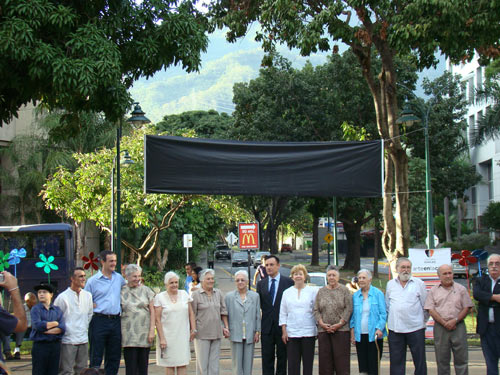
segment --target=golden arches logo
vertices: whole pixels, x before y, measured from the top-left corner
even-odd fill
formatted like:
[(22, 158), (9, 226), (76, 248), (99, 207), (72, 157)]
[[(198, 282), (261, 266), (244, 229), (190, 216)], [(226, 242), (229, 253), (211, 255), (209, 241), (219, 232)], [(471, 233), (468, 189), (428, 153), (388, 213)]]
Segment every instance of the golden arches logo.
[(256, 244), (255, 239), (255, 237), (251, 234), (247, 234), (249, 233), (245, 234), (244, 233), (241, 243), (242, 245), (246, 245), (249, 244), (254, 245)]

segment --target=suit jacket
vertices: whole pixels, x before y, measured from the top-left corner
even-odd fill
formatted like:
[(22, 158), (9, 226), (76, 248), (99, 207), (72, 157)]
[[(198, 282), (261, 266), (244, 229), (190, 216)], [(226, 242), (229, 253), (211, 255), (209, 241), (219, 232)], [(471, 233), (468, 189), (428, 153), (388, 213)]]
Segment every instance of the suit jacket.
[(226, 308), (228, 313), (228, 317), (230, 334), (230, 341), (237, 342), (243, 342), (243, 320), (245, 321), (246, 341), (247, 344), (253, 344), (254, 333), (261, 330), (260, 307), (260, 302), (259, 295), (255, 292), (249, 290), (244, 303), (242, 302), (238, 291), (234, 290), (225, 295), (225, 300)]
[(493, 306), (494, 314), (494, 324), (496, 332), (500, 335), (500, 304), (490, 300), (493, 293), (494, 294), (500, 294), (500, 279), (497, 281), (492, 294), (491, 289), (491, 284), (492, 282), (489, 275), (482, 275), (481, 277), (476, 279), (473, 288), (473, 296), (478, 302), (477, 329), (477, 334), (484, 335), (488, 329), (489, 315), (489, 308)]
[(261, 328), (263, 334), (272, 334), (281, 333), (279, 326), (279, 315), (281, 302), (283, 291), (294, 285), (294, 282), (288, 277), (281, 275), (280, 276), (279, 284), (277, 288), (275, 302), (273, 306), (269, 290), (269, 276), (259, 281), (257, 285), (257, 292), (260, 297), (260, 304), (262, 312), (262, 317)]

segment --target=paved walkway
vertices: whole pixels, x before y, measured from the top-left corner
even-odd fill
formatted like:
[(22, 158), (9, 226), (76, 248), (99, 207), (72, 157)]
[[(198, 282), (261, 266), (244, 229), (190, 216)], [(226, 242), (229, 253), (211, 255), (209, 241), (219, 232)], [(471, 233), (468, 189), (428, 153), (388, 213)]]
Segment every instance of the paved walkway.
[[(482, 374), (486, 374), (486, 368), (484, 359), (480, 347), (469, 347), (469, 373), (475, 375)], [(220, 375), (231, 375), (231, 354), (228, 340), (223, 340), (220, 358)], [(235, 288), (231, 275), (226, 271), (216, 266), (216, 277), (217, 287), (225, 293), (229, 292)], [(10, 361), (7, 363), (13, 372), (20, 375), (30, 375), (32, 370), (31, 358), (26, 357), (19, 361)], [(431, 375), (437, 374), (437, 370), (433, 346), (426, 346), (427, 358), (428, 374)], [(151, 352), (150, 361), (149, 374), (156, 375), (164, 375), (165, 369), (156, 365), (155, 353)], [(256, 348), (255, 355), (253, 374), (261, 374), (261, 349), (259, 343)], [(381, 374), (389, 374), (389, 357), (387, 345), (384, 345), (384, 352), (381, 364)], [(359, 374), (357, 364), (357, 359), (355, 349), (353, 346), (351, 352), (351, 374), (355, 375)], [(188, 369), (188, 374), (196, 374), (193, 345), (192, 347), (192, 359)], [(411, 354), (407, 353), (407, 374), (413, 373), (414, 369), (411, 359)], [(313, 374), (318, 374), (318, 359), (316, 354), (314, 366)], [(122, 359), (119, 375), (125, 375), (124, 363)], [(453, 367), (451, 370), (454, 373)]]

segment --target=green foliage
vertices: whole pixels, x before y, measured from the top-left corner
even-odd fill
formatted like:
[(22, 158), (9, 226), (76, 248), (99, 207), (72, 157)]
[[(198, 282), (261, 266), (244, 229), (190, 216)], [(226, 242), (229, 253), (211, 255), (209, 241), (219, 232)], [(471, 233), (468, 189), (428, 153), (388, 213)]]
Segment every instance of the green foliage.
[(493, 230), (500, 230), (500, 202), (490, 202), (490, 203), (483, 214), (482, 218), (482, 222), (484, 226)]
[(490, 245), (491, 241), (487, 234), (471, 233), (472, 234), (463, 235), (459, 241), (451, 242), (447, 242), (443, 243), (442, 247), (450, 247), (452, 251), (456, 251), (467, 250), (472, 251), (476, 249), (484, 249), (484, 247)]
[(188, 130), (193, 130), (197, 136), (204, 138), (221, 139), (225, 139), (228, 131), (233, 126), (234, 118), (226, 113), (219, 113), (213, 109), (208, 111), (192, 111), (186, 112), (176, 115), (169, 115), (164, 117), (163, 120), (156, 124), (155, 127), (158, 132), (166, 132), (174, 134)]
[(131, 0), (120, 1), (110, 0), (95, 1), (15, 0), (1, 0), (0, 37), (0, 52), (2, 56), (0, 63), (0, 120), (8, 122), (17, 112), (20, 106), (31, 101), (39, 102), (50, 108), (64, 108), (70, 112), (86, 111), (104, 112), (107, 118), (114, 121), (122, 117), (131, 101), (127, 90), (139, 77), (151, 77), (155, 72), (173, 65), (180, 65), (189, 72), (197, 70), (201, 62), (201, 53), (207, 47), (207, 22), (204, 14), (196, 10), (192, 1), (166, 1), (147, 0), (139, 2)]
[[(434, 225), (436, 233), (440, 239), (446, 239), (445, 230), (445, 219), (444, 215), (438, 215), (434, 217)], [(461, 222), (461, 231), (462, 235), (467, 235), (472, 233), (473, 227), (472, 229), (468, 222)], [(450, 215), (450, 227), (452, 233), (456, 233), (457, 229), (457, 221), (455, 215)]]

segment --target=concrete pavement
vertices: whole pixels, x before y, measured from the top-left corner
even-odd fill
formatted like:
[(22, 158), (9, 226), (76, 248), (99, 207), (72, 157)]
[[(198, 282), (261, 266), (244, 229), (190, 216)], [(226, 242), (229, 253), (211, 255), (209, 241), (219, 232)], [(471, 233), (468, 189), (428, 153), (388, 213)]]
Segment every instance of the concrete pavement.
[[(480, 347), (469, 347), (469, 373), (474, 375), (479, 374), (486, 374), (486, 369), (485, 362)], [(229, 272), (215, 264), (217, 287), (226, 293), (236, 288)], [(220, 358), (220, 375), (231, 375), (231, 354), (228, 340), (223, 340)], [(7, 363), (14, 374), (25, 375), (31, 374), (32, 369), (31, 362), (31, 358), (25, 356), (21, 361), (10, 361)], [(426, 350), (427, 354), (428, 375), (438, 374), (436, 365), (433, 346), (427, 346)], [(156, 375), (164, 375), (165, 369), (156, 365), (155, 353), (153, 351), (150, 358), (149, 374)], [(389, 361), (388, 346), (384, 342), (384, 352), (381, 363), (381, 374), (389, 374)], [(261, 348), (259, 343), (256, 348), (255, 354), (253, 374), (261, 374)], [(357, 360), (355, 348), (351, 347), (351, 374), (355, 375), (359, 374), (357, 364)], [(192, 359), (188, 369), (188, 374), (196, 374), (195, 359), (193, 346), (191, 346), (192, 350)], [(414, 369), (411, 359), (411, 355), (408, 351), (407, 358), (407, 374), (413, 373)], [(313, 374), (318, 374), (318, 359), (316, 354)], [(124, 361), (122, 360), (119, 373), (121, 375), (125, 375)]]

